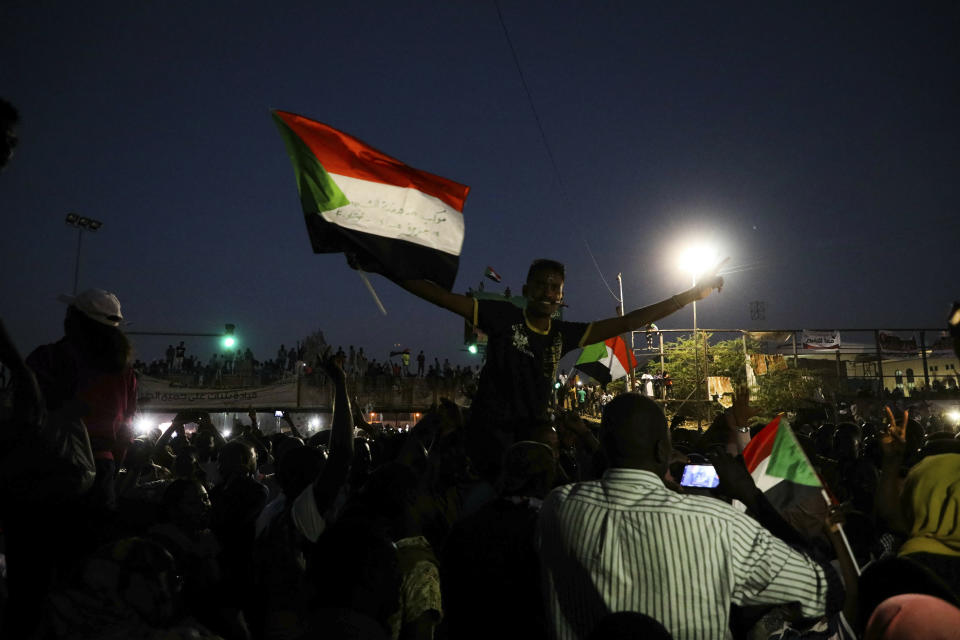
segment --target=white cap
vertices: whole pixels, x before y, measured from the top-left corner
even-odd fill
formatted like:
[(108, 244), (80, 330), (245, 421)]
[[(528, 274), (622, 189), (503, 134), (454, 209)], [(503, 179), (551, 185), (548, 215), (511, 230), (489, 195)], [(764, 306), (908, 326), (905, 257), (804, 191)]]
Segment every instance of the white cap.
[(102, 324), (114, 327), (118, 327), (123, 320), (120, 302), (114, 294), (100, 289), (88, 289), (75, 296), (60, 295), (59, 300), (74, 307), (91, 319)]

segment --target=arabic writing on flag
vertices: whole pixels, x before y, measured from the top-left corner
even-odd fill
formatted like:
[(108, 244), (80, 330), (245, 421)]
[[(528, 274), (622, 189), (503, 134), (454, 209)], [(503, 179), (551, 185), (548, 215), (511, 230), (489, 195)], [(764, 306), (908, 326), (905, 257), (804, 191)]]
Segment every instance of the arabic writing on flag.
[(470, 187), (439, 176), (411, 167), (351, 136), (326, 125), (289, 112), (273, 111), (273, 118), (283, 138), (294, 168), (302, 207), (312, 247), (315, 253), (344, 252), (352, 266), (381, 274), (394, 280), (427, 279), (451, 290), (456, 275), (464, 234), (463, 208)]

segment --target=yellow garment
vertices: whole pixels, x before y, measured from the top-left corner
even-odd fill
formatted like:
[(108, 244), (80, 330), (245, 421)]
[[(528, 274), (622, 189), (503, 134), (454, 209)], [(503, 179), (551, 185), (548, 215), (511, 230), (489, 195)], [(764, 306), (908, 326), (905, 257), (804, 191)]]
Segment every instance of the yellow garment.
[(904, 483), (901, 495), (901, 505), (910, 530), (910, 537), (900, 549), (899, 555), (922, 552), (956, 556), (960, 556), (960, 454), (942, 454), (925, 458), (911, 469)]

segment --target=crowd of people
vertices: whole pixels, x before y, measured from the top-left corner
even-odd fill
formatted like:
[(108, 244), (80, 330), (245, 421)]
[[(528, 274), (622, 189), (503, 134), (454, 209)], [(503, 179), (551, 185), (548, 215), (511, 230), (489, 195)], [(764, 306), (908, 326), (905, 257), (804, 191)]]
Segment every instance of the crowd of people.
[[(563, 300), (563, 265), (543, 259), (532, 264), (523, 291), (527, 307), (451, 294), (427, 281), (402, 281), (402, 287), (471, 321), (489, 336), (487, 360), (468, 408), (443, 399), (408, 432), (397, 433), (366, 422), (352, 398), (348, 355), (327, 351), (317, 362), (335, 388), (331, 428), (305, 438), (290, 415), (282, 432), (265, 435), (252, 414), (224, 435), (204, 412), (180, 412), (164, 431), (133, 437), (137, 382), (118, 298), (95, 288), (68, 300), (63, 338), (21, 357), (0, 323), (0, 361), (11, 371), (12, 395), (0, 418), (0, 518), (3, 548), (0, 629), (4, 638), (136, 639), (487, 638), (615, 639), (826, 638), (956, 638), (960, 625), (960, 443), (951, 431), (927, 432), (905, 407), (886, 406), (835, 425), (796, 420), (794, 432), (785, 426), (778, 465), (766, 472), (825, 490), (777, 503), (756, 483), (739, 454), (761, 433), (745, 391), (702, 434), (670, 426), (658, 402), (640, 393), (625, 393), (606, 401), (599, 426), (557, 406), (554, 386), (559, 358), (578, 346), (647, 325), (720, 288), (723, 279), (710, 275), (688, 291), (616, 318), (581, 324), (554, 318)], [(720, 482), (714, 489), (678, 485), (687, 464), (713, 465)], [(817, 472), (803, 475), (806, 459)]]
[[(325, 379), (322, 368), (318, 365), (315, 354), (311, 359), (300, 342), (288, 349), (281, 343), (275, 358), (259, 361), (250, 349), (225, 349), (220, 353), (214, 353), (205, 361), (192, 354), (187, 355), (187, 349), (181, 341), (178, 346), (168, 345), (164, 357), (145, 362), (137, 358), (131, 365), (135, 372), (157, 378), (174, 378), (184, 386), (209, 387), (236, 385), (237, 380), (228, 376), (239, 376), (245, 386), (265, 385), (277, 382), (296, 373), (298, 366), (304, 375)], [(386, 359), (368, 358), (363, 347), (348, 346), (348, 352), (339, 346), (333, 354), (351, 381), (361, 386), (367, 383), (380, 382), (388, 378), (416, 378), (457, 382), (465, 386), (476, 377), (480, 367), (453, 365), (445, 358), (442, 363), (436, 357), (430, 364), (421, 349), (414, 359), (409, 349), (391, 352)]]
[[(778, 511), (757, 486), (737, 455), (762, 425), (752, 424), (748, 396), (743, 395), (702, 434), (670, 426), (659, 404), (639, 393), (626, 393), (607, 400), (599, 427), (567, 409), (546, 420), (532, 418), (512, 432), (494, 430), (471, 409), (444, 400), (406, 434), (368, 423), (353, 402), (343, 358), (331, 351), (319, 362), (337, 390), (331, 428), (306, 438), (288, 414), (282, 432), (266, 435), (251, 414), (225, 437), (205, 413), (180, 412), (166, 430), (133, 437), (129, 429), (137, 394), (117, 298), (93, 289), (75, 298), (67, 309), (64, 338), (21, 359), (4, 334), (1, 358), (15, 376), (15, 396), (4, 422), (2, 527), (6, 573), (2, 589), (4, 638), (487, 638), (494, 634), (527, 638), (714, 638), (945, 637), (941, 629), (960, 630), (960, 443), (950, 431), (930, 432), (903, 407), (882, 407), (886, 425), (866, 398), (844, 424), (796, 423), (796, 437), (836, 502), (802, 501)], [(684, 465), (713, 463), (721, 480), (717, 490), (679, 487)]]

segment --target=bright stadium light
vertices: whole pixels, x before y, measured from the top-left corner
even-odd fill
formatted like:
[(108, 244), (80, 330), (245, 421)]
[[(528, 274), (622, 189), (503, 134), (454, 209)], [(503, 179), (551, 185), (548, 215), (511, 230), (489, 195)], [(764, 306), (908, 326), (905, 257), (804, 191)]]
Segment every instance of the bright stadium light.
[(228, 349), (234, 347), (236, 343), (236, 341), (234, 337), (228, 336), (223, 339), (223, 346)]
[(716, 248), (703, 244), (690, 246), (681, 253), (679, 261), (679, 265), (682, 270), (690, 274), (695, 282), (697, 277), (715, 266), (719, 260), (719, 253)]
[(477, 344), (473, 343), (468, 346), (468, 352), (471, 354), (477, 354), (478, 350)]

